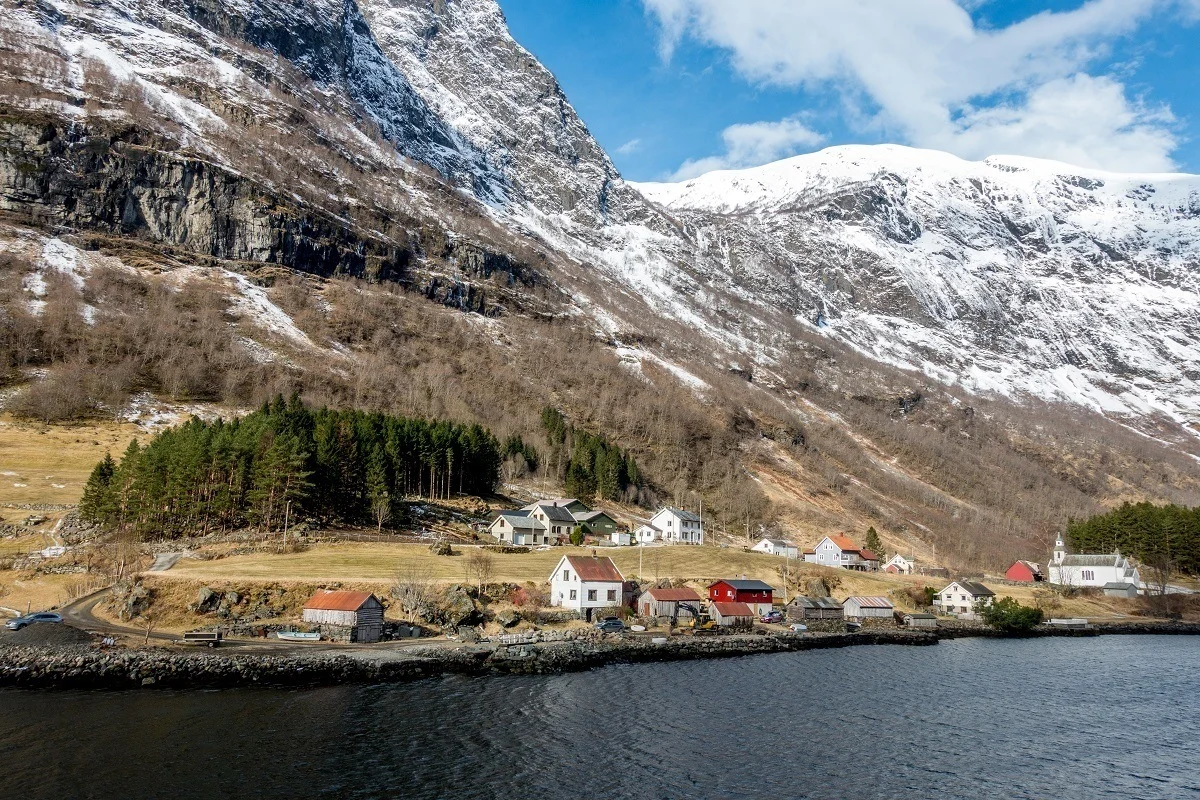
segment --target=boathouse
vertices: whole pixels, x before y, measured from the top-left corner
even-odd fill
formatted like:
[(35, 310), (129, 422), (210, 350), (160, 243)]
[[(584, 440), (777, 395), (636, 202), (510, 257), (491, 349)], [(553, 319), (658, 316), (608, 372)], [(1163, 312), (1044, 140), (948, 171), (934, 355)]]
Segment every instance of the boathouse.
[(384, 620), (384, 610), (380, 601), (372, 593), (349, 591), (319, 591), (304, 606), (302, 616), (304, 622), (320, 626), (321, 633), (331, 639), (362, 643), (377, 642), (382, 636)]

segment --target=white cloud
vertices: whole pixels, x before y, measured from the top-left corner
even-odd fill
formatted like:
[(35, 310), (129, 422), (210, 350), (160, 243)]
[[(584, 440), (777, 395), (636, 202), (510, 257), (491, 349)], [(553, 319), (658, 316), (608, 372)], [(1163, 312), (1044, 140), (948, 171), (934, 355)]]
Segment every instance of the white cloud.
[(661, 27), (660, 52), (668, 58), (685, 35), (727, 51), (736, 70), (748, 80), (777, 86), (810, 89), (837, 87), (846, 97), (864, 100), (871, 111), (865, 124), (892, 132), (911, 144), (942, 149), (971, 157), (1002, 152), (1053, 158), (1069, 154), (1092, 165), (1115, 169), (1140, 169), (1146, 164), (1169, 168), (1176, 143), (1169, 113), (1129, 98), (1123, 85), (1114, 78), (1089, 76), (1085, 69), (1106, 53), (1112, 39), (1130, 32), (1156, 11), (1200, 0), (1091, 0), (1073, 11), (1036, 14), (1002, 29), (978, 28), (963, 5), (952, 0), (907, 0), (903, 3), (864, 0), (642, 0)]
[(726, 150), (724, 154), (685, 162), (670, 178), (675, 181), (686, 180), (714, 170), (743, 168), (761, 165), (795, 154), (801, 150), (821, 143), (824, 137), (793, 117), (779, 121), (732, 125), (723, 131), (722, 136)]
[(639, 138), (635, 138), (616, 148), (614, 152), (619, 155), (630, 155), (640, 150), (642, 146), (642, 140)]

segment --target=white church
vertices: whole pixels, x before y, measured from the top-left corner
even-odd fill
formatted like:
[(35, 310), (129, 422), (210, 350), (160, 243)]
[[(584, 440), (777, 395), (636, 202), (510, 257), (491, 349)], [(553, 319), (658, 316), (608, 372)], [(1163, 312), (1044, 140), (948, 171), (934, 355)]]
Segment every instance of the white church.
[(1057, 538), (1049, 569), (1049, 581), (1053, 584), (1080, 588), (1089, 587), (1107, 589), (1132, 586), (1136, 589), (1142, 587), (1142, 579), (1136, 566), (1118, 551), (1112, 554), (1068, 554), (1061, 533)]

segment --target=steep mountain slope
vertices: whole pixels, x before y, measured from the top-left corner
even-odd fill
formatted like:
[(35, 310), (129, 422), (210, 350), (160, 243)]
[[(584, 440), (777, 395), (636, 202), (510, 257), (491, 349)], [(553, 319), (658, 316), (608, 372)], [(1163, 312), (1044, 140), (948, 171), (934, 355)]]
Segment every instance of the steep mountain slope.
[(750, 170), (713, 173), (681, 184), (642, 184), (638, 189), (679, 217), (702, 253), (714, 254), (728, 265), (737, 287), (792, 308), (826, 333), (850, 343), (873, 358), (924, 373), (975, 393), (1065, 401), (1101, 412), (1136, 417), (1160, 414), (1185, 425), (1200, 425), (1200, 179), (1187, 175), (1116, 175), (1024, 158), (999, 157), (973, 164), (942, 153), (893, 146), (839, 147)]
[[(53, 414), (105, 411), (147, 391), (183, 402), (255, 405), (269, 392), (299, 390), (318, 402), (481, 421), (503, 434), (539, 435), (538, 411), (547, 404), (637, 452), (660, 499), (703, 501), (723, 539), (751, 535), (773, 524), (807, 542), (828, 531), (878, 526), (888, 543), (968, 564), (1040, 556), (1044, 539), (1067, 520), (1126, 497), (1200, 501), (1199, 439), (1182, 431), (1196, 420), (1196, 211), (1191, 178), (1109, 176), (1008, 159), (979, 164), (900, 148), (848, 149), (668, 187), (624, 183), (549, 72), (511, 38), (496, 0), (290, 0), (286, 2), (0, 0), (0, 379), (15, 402)], [(552, 482), (564, 467), (555, 460), (542, 466)]]

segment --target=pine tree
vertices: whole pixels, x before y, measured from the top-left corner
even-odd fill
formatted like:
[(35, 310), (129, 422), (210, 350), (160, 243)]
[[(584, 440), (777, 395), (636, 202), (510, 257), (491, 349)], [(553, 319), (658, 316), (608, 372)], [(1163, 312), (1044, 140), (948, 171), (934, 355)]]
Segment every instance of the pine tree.
[(870, 550), (881, 556), (883, 549), (883, 545), (878, 533), (872, 525), (866, 532), (865, 545), (866, 549)]
[(366, 475), (368, 500), (370, 504), (372, 515), (376, 522), (378, 532), (382, 532), (382, 527), (391, 517), (391, 496), (389, 490), (390, 481), (387, 474), (386, 461), (382, 448), (376, 447), (372, 451), (369, 461)]
[(85, 521), (109, 527), (116, 521), (117, 503), (113, 480), (116, 470), (116, 465), (110, 454), (106, 452), (104, 459), (93, 469), (85, 486), (79, 506), (79, 515)]

